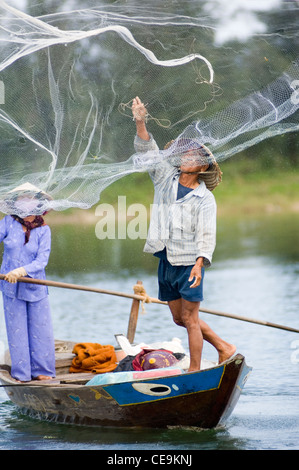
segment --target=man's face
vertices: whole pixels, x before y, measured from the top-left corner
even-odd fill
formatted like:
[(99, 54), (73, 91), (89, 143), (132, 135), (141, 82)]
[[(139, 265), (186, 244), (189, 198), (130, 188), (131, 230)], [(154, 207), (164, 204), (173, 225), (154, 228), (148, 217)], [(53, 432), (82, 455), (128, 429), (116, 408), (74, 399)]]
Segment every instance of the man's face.
[(182, 155), (181, 156), (181, 161), (180, 168), (181, 172), (186, 173), (197, 173), (206, 171), (209, 168), (209, 164), (204, 163), (204, 158), (200, 156), (200, 154), (195, 150), (190, 150)]

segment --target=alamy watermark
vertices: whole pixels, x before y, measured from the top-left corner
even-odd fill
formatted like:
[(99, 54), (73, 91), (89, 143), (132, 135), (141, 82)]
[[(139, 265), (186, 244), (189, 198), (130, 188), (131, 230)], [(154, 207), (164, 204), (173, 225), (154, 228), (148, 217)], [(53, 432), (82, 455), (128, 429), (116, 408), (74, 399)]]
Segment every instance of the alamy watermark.
[(129, 238), (134, 240), (140, 238), (145, 239), (147, 235), (149, 214), (147, 209), (143, 204), (135, 203), (127, 207), (126, 196), (119, 196), (118, 199), (117, 207), (107, 203), (103, 203), (97, 206), (95, 211), (95, 215), (102, 218), (97, 223), (95, 229), (96, 237), (101, 240), (106, 239), (124, 239)]
[[(204, 226), (203, 214), (201, 213), (196, 216), (195, 212), (195, 208), (191, 203), (177, 204), (151, 204), (148, 210), (143, 204), (135, 203), (127, 206), (126, 196), (118, 196), (118, 202), (116, 206), (106, 203), (102, 203), (96, 207), (95, 215), (101, 219), (96, 223), (95, 230), (96, 237), (101, 240), (106, 239), (126, 239), (128, 238), (132, 240), (149, 238), (153, 240), (169, 239), (170, 231), (173, 239), (178, 240), (191, 240), (195, 234), (196, 226)], [(148, 223), (151, 219), (155, 223)]]

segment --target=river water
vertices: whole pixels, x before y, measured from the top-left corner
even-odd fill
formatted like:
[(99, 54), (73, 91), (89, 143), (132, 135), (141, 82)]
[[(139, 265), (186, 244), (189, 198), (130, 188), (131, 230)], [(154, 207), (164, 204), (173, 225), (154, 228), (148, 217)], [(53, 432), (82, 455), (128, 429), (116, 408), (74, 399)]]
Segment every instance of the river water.
[[(299, 365), (299, 337), (296, 333), (237, 320), (201, 313), (201, 317), (223, 338), (237, 345), (238, 352), (245, 355), (247, 364), (253, 369), (235, 410), (224, 427), (215, 430), (173, 429), (165, 430), (101, 429), (43, 422), (23, 415), (8, 399), (3, 389), (0, 389), (0, 450), (85, 450), (128, 451), (147, 450), (155, 452), (209, 450), (299, 450), (299, 412), (298, 387)], [(218, 225), (218, 238), (213, 265), (206, 273), (204, 284), (205, 299), (201, 307), (299, 328), (298, 314), (299, 308), (299, 216), (294, 214), (219, 220)], [(143, 240), (97, 240), (94, 226), (52, 226), (53, 243), (48, 272), (49, 279), (86, 285), (129, 293), (133, 293), (133, 284), (141, 278), (149, 296), (157, 297), (156, 258), (142, 253)], [(49, 288), (55, 334), (58, 339), (98, 342), (102, 344), (116, 344), (114, 334), (121, 333), (126, 334), (131, 301), (120, 297), (55, 288)], [(187, 338), (184, 330), (173, 324), (167, 306), (146, 303), (144, 313), (140, 313), (135, 338), (136, 343), (169, 340), (175, 337), (180, 339), (187, 350)], [(205, 344), (203, 355), (206, 359), (216, 360), (216, 354), (211, 346)], [(5, 330), (1, 305), (1, 340), (5, 343)]]

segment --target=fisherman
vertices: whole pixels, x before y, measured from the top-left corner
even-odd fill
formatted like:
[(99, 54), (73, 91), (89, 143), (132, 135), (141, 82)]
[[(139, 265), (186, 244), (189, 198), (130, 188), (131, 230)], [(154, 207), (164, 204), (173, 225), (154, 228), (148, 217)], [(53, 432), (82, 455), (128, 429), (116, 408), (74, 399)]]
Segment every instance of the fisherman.
[(214, 346), (218, 352), (218, 360), (221, 364), (235, 353), (236, 347), (220, 338), (198, 315), (200, 303), (203, 299), (203, 280), (205, 267), (210, 267), (216, 243), (216, 201), (211, 191), (220, 183), (222, 174), (214, 157), (207, 147), (189, 138), (180, 138), (170, 144), (167, 158), (161, 162), (161, 153), (151, 133), (147, 131), (146, 122), (147, 111), (139, 96), (133, 99), (132, 110), (137, 132), (134, 143), (137, 154), (135, 161), (135, 165), (158, 162), (148, 167), (155, 189), (155, 195), (149, 231), (144, 251), (153, 254), (159, 258), (158, 277), (160, 300), (167, 301), (175, 323), (187, 329), (190, 357), (189, 371), (200, 370), (203, 343), (204, 339)]

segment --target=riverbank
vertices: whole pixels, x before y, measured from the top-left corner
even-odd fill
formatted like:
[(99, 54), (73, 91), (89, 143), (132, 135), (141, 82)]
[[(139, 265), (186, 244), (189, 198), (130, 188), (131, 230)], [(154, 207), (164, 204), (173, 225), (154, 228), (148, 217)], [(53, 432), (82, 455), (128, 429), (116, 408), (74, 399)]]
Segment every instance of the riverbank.
[[(263, 170), (250, 161), (246, 161), (236, 164), (225, 161), (221, 166), (223, 173), (223, 181), (214, 191), (218, 209), (218, 218), (233, 216), (256, 215), (283, 213), (299, 213), (299, 169), (276, 168)], [(115, 208), (117, 207), (119, 195), (125, 198), (127, 208), (132, 204), (140, 204), (145, 206), (148, 210), (153, 201), (153, 187), (150, 177), (145, 173), (137, 173), (124, 177), (104, 190), (101, 195), (101, 199), (97, 205), (88, 210), (72, 209), (62, 212), (52, 212), (46, 217), (51, 224), (70, 223), (94, 224), (99, 220), (99, 216), (95, 214), (97, 208), (101, 203), (109, 204)], [(118, 211), (114, 211), (117, 216)]]

